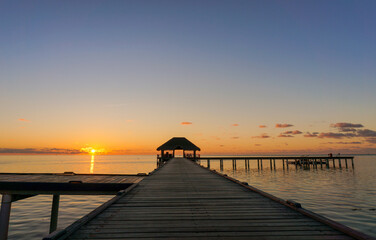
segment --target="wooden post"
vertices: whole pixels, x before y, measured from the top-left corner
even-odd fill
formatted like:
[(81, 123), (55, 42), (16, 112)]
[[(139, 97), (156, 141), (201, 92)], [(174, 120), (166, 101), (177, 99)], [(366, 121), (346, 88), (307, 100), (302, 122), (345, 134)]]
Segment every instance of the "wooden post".
[(234, 166), (236, 171), (237, 168), (236, 163), (237, 165), (236, 159), (234, 159)]
[(275, 160), (274, 158), (273, 161), (274, 171), (276, 169), (276, 165)]
[(352, 168), (354, 168), (354, 163), (353, 158), (351, 159), (352, 163)]
[(223, 159), (220, 159), (220, 170), (223, 171)]
[(320, 161), (321, 169), (323, 166), (323, 162), (321, 158), (320, 157)]
[(259, 170), (260, 168), (260, 161), (261, 160), (257, 159), (257, 164)]
[(247, 161), (248, 160), (244, 159), (245, 166), (245, 170), (247, 170)]
[(285, 170), (285, 159), (282, 159), (283, 170), (284, 168)]
[(287, 171), (289, 168), (289, 162), (287, 158), (286, 160), (286, 165)]
[(326, 167), (329, 168), (329, 159), (326, 159)]
[(347, 158), (345, 158), (345, 163), (347, 169), (348, 167)]
[(194, 150), (194, 155), (193, 158), (194, 156), (194, 161), (196, 161), (196, 150)]
[(2, 197), (2, 201), (0, 213), (0, 240), (6, 240), (8, 235), (9, 223), (11, 209), (12, 195), (8, 194), (3, 194)]
[(249, 159), (247, 160), (248, 170), (250, 169), (250, 160)]
[(270, 159), (270, 169), (273, 169), (272, 164), (272, 159)]
[(298, 160), (296, 158), (295, 161), (295, 168), (297, 169)]
[(339, 167), (342, 168), (341, 161), (340, 157), (339, 159), (338, 157)]
[(335, 159), (333, 157), (333, 168), (335, 168)]
[(210, 168), (210, 159), (207, 159), (207, 168), (211, 169)]
[(59, 203), (60, 195), (54, 194), (53, 197), (51, 212), (50, 224), (50, 228), (49, 233), (51, 233), (55, 231), (57, 229), (58, 217)]
[(263, 169), (263, 161), (264, 160), (260, 159), (261, 169)]

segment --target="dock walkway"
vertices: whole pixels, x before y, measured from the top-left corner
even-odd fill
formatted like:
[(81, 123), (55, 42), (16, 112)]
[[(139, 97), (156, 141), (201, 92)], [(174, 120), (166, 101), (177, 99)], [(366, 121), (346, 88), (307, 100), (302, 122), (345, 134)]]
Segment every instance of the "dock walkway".
[(352, 239), (352, 238), (291, 208), (261, 195), (237, 183), (201, 167), (186, 159), (175, 159), (171, 160), (154, 174), (144, 179), (134, 189), (107, 208), (90, 221), (71, 234), (59, 237), (58, 239), (148, 239), (152, 238), (189, 239), (276, 239), (280, 240), (287, 239)]

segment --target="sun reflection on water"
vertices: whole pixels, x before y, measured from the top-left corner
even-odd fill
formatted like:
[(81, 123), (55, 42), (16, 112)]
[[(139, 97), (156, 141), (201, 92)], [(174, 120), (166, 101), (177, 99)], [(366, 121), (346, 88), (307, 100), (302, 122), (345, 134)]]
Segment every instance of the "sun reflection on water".
[(95, 163), (94, 159), (95, 161), (94, 156), (96, 155), (92, 154), (91, 156), (90, 169), (90, 171), (91, 175), (94, 171), (94, 161)]

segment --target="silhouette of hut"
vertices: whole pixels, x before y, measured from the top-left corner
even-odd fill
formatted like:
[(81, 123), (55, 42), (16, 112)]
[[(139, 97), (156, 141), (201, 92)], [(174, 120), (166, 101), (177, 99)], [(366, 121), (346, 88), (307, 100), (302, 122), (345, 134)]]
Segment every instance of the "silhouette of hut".
[[(175, 150), (183, 150), (183, 156), (186, 157), (186, 151), (193, 151), (193, 159), (196, 159), (196, 151), (200, 151), (200, 148), (198, 147), (194, 144), (184, 137), (173, 137), (165, 143), (159, 147), (158, 146), (157, 151), (161, 151), (161, 159), (163, 160), (167, 160), (173, 157), (175, 157)], [(165, 151), (173, 151), (172, 155), (166, 152), (165, 154)]]

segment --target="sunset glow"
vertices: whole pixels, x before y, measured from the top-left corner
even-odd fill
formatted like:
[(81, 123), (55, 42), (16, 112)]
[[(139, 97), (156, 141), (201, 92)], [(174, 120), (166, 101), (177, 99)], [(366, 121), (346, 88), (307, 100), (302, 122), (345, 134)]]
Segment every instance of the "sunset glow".
[(5, 1), (0, 10), (0, 62), (2, 67), (0, 73), (0, 154), (157, 154), (156, 148), (172, 137), (186, 137), (202, 148), (201, 154), (305, 154), (334, 152), (349, 153), (376, 153), (376, 112), (374, 107), (376, 100), (376, 52), (373, 26), (376, 21), (373, 7), (363, 3), (323, 1), (316, 8), (311, 1), (272, 1), (271, 5), (247, 0), (236, 5), (230, 1), (218, 3), (215, 8), (204, 0), (192, 5), (188, 2), (115, 2), (104, 7), (98, 3), (80, 2), (76, 4), (56, 1), (45, 4)]

